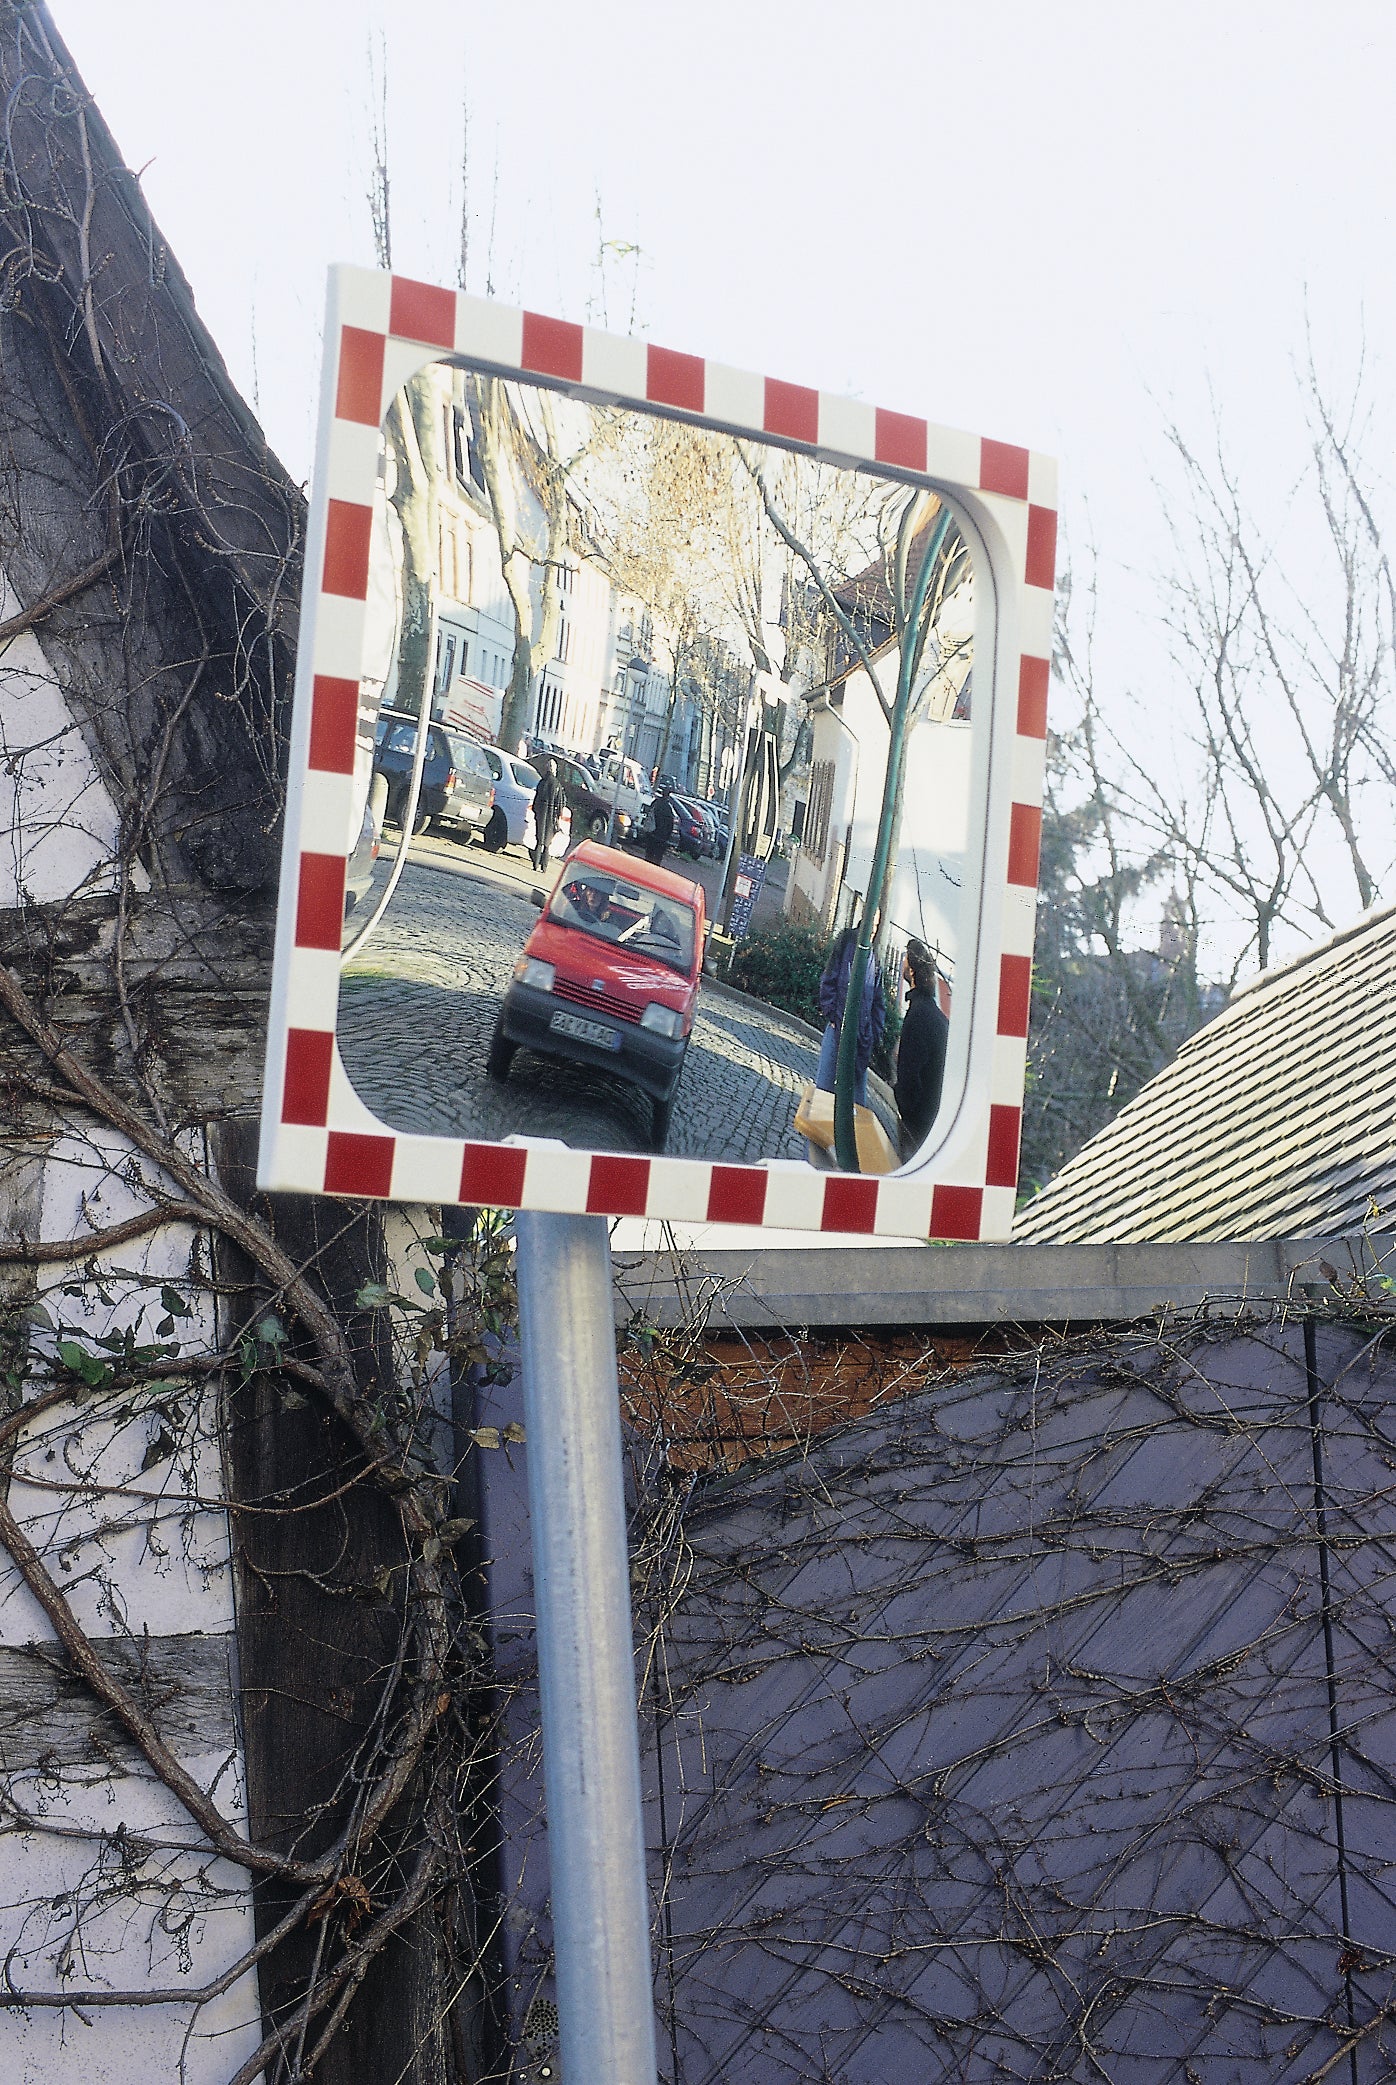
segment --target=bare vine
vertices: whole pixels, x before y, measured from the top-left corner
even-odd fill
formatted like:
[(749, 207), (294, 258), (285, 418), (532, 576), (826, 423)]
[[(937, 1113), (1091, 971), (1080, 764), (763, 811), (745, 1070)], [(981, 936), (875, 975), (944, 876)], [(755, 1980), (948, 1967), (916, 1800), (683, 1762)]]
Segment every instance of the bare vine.
[[(63, 1850), (64, 1890), (9, 1907), (1, 2002), (13, 2019), (177, 2009), (180, 2076), (200, 2035), (240, 2032), (229, 2085), (338, 2076), (366, 2045), (403, 1936), (435, 1958), (405, 2043), (415, 2075), (474, 2085), (496, 2062), (481, 1973), (497, 1915), (473, 1842), (494, 1739), (478, 1704), (481, 1637), (462, 1565), (461, 1464), (486, 1446), (451, 1433), (450, 1378), (483, 1361), (510, 1311), (511, 1272), (495, 1225), (447, 1240), (344, 1206), (305, 1229), (304, 1212), (259, 1198), (245, 1176), (266, 981), (304, 507), (230, 383), (140, 197), (42, 5), (1, 5), (0, 561), (17, 605), (0, 617), (0, 726), (11, 894), (0, 899), (0, 1218), (0, 1548), (42, 1635), (0, 1653), (52, 1722), (54, 1743), (6, 1748), (0, 1763), (0, 1838)], [(146, 1586), (227, 1582), (229, 1518), (241, 1640), (337, 1641), (297, 1708), (267, 1651), (243, 1654), (243, 1693), (272, 1734), (244, 1772), (222, 1637), (171, 1648), (141, 1616)], [(286, 1714), (325, 1755), (292, 1817), (277, 1791), (300, 1764), (278, 1735)], [(119, 1779), (150, 1823), (94, 1819), (88, 1795)], [(178, 1706), (193, 1699), (224, 1755), (211, 1767)], [(199, 1953), (208, 1924), (243, 1941)], [(373, 1648), (340, 1688), (358, 1634)], [(286, 1464), (282, 1440), (304, 1437), (302, 1466)]]

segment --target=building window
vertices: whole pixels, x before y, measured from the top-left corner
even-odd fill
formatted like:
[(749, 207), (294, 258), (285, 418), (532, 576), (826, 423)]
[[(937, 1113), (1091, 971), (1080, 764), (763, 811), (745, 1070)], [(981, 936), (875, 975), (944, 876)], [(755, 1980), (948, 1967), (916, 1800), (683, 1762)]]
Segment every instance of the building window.
[(463, 485), (468, 484), (471, 478), (469, 429), (465, 413), (460, 407), (452, 407), (449, 412), (448, 433), (448, 453), (457, 481)]
[(566, 618), (560, 620), (556, 652), (557, 660), (561, 663), (568, 663), (571, 651), (572, 632), (571, 625)]
[(439, 535), (439, 568), (442, 588), (447, 595), (456, 600), (462, 598), (460, 593), (457, 566), (457, 541), (454, 529), (449, 522), (443, 518)]
[(804, 850), (809, 859), (822, 866), (827, 853), (828, 832), (834, 785), (834, 763), (830, 761), (815, 762), (811, 769), (808, 805), (804, 829)]
[(556, 682), (544, 680), (540, 693), (537, 728), (540, 734), (556, 737), (561, 735), (559, 729), (564, 707), (563, 689)]
[(453, 678), (456, 644), (456, 639), (452, 636), (438, 637), (437, 660), (437, 670), (435, 682), (435, 693), (444, 693), (449, 687)]

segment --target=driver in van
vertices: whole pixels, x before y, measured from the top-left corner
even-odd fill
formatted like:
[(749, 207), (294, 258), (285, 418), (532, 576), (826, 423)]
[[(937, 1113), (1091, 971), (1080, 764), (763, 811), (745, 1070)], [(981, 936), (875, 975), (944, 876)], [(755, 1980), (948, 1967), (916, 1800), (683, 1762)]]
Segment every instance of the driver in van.
[(582, 924), (605, 925), (612, 919), (610, 892), (579, 876), (562, 885), (562, 893), (577, 913)]

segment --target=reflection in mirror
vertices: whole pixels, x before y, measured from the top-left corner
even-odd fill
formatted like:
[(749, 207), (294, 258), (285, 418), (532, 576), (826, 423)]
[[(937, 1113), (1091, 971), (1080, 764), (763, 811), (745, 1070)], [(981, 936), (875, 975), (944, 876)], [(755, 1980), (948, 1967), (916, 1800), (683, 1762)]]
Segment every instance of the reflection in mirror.
[[(655, 1150), (737, 1164), (784, 1157), (835, 1165), (834, 1085), (852, 1094), (859, 1169), (889, 1171), (926, 1141), (942, 1101), (947, 1044), (974, 939), (967, 910), (987, 761), (974, 760), (974, 575), (957, 519), (932, 490), (776, 447), (442, 363), (427, 367), (394, 399), (381, 433), (338, 1033), (344, 1064), (364, 1103), (396, 1130), (484, 1139), (537, 1135), (600, 1150)], [(872, 952), (861, 997), (849, 981), (864, 913)]]

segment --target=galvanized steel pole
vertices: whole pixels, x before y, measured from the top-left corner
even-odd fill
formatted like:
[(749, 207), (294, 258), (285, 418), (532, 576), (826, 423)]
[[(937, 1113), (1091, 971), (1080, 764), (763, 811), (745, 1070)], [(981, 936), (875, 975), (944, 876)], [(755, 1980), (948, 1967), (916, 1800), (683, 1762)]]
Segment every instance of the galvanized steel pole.
[(654, 2085), (656, 2068), (650, 1931), (641, 1814), (638, 1730), (609, 1242), (604, 1218), (521, 1212), (517, 1219), (519, 1299), (550, 1872), (563, 2078), (571, 2085)]

